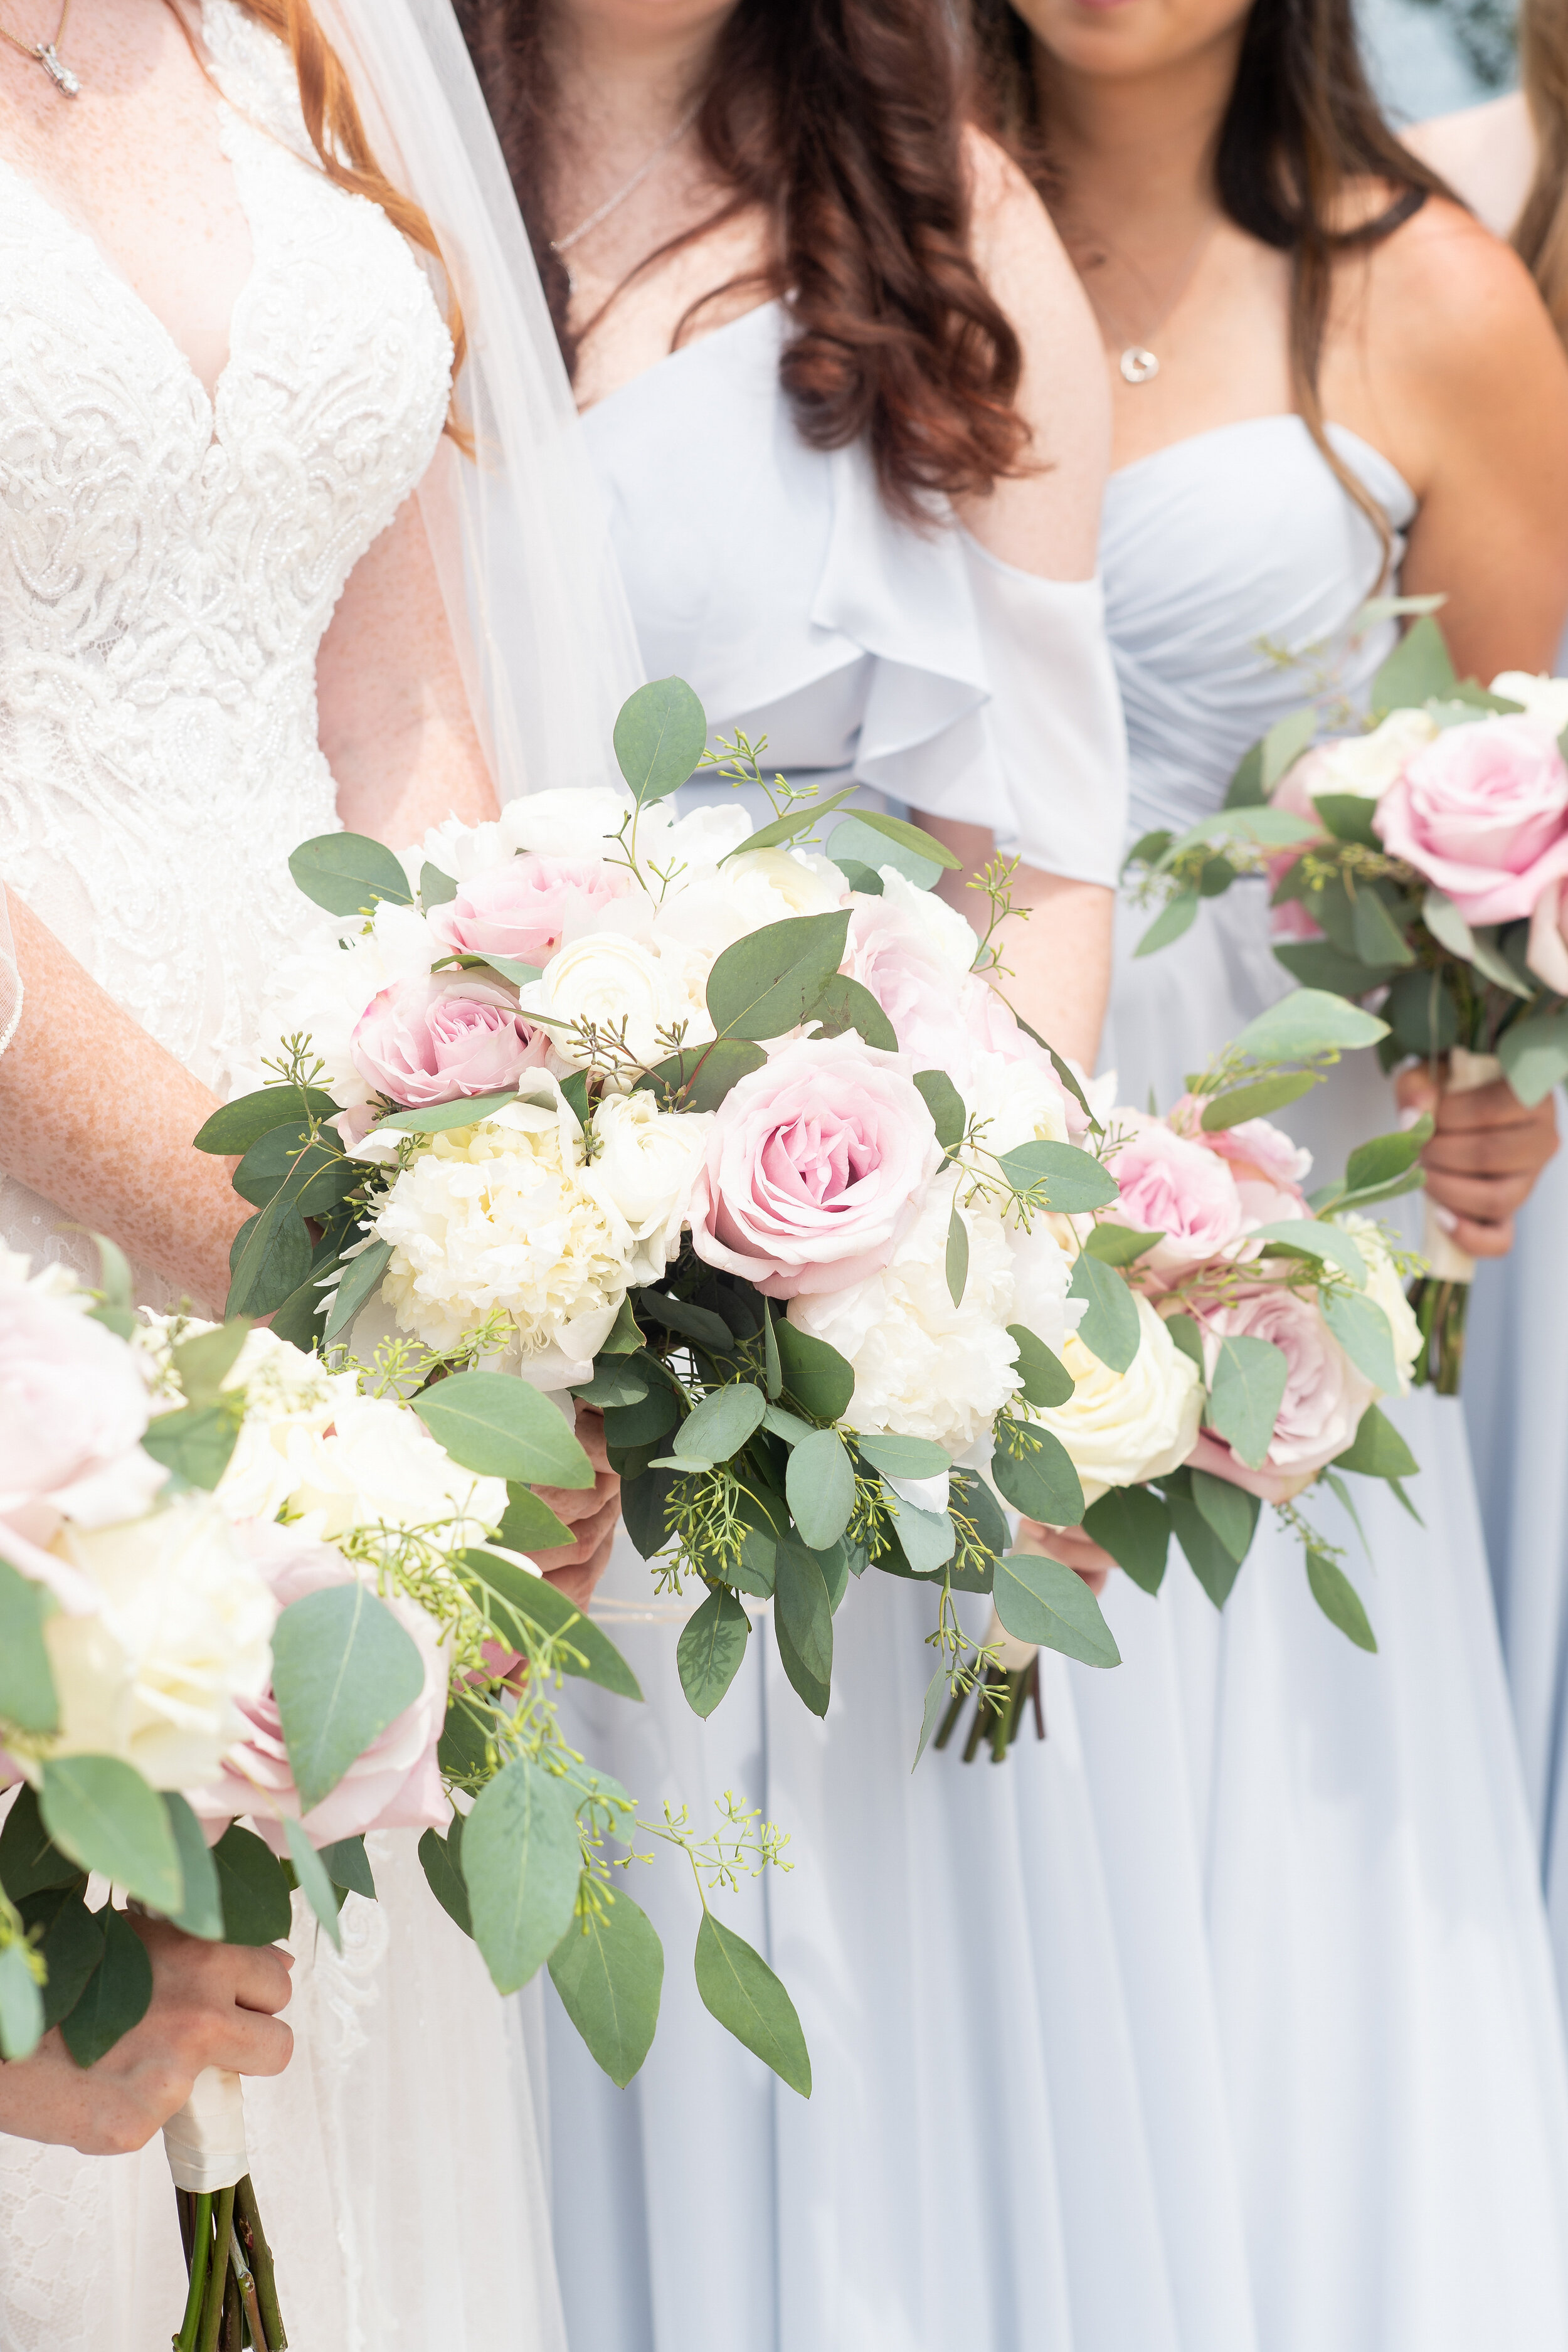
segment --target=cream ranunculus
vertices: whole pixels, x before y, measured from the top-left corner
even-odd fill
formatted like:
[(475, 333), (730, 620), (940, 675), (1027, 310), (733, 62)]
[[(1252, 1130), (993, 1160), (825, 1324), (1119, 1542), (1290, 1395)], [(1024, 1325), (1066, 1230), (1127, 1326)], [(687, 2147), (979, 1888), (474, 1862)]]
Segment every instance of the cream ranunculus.
[(1491, 681), (1490, 692), (1520, 705), (1528, 716), (1543, 720), (1552, 735), (1560, 735), (1568, 723), (1568, 679), (1515, 671), (1501, 673)]
[(584, 1067), (593, 1057), (585, 1039), (591, 1027), (602, 1047), (610, 1040), (638, 1063), (647, 1065), (663, 1058), (669, 1049), (660, 1039), (677, 1020), (689, 1018), (690, 1010), (680, 975), (665, 967), (655, 947), (619, 929), (595, 928), (576, 938), (550, 961), (541, 980), (523, 989), (520, 1002), (524, 1015), (550, 1016), (544, 1021), (554, 1054), (570, 1067)]
[(1059, 1352), (1076, 1384), (1073, 1398), (1060, 1407), (1039, 1412), (1036, 1418), (1061, 1440), (1078, 1470), (1087, 1501), (1092, 1503), (1112, 1486), (1127, 1486), (1176, 1469), (1190, 1454), (1199, 1434), (1202, 1391), (1197, 1368), (1178, 1348), (1145, 1297), (1135, 1296), (1142, 1337), (1137, 1354), (1125, 1373), (1112, 1373), (1073, 1335)]
[(141, 1520), (96, 1531), (67, 1526), (55, 1539), (64, 1558), (96, 1587), (100, 1605), (91, 1616), (53, 1615), (43, 1629), (60, 1703), (60, 1731), (51, 1754), (105, 1753), (130, 1762), (157, 1789), (190, 1789), (214, 1780), (226, 1751), (245, 1729), (238, 1707), (268, 1688), (275, 1602), (216, 1496), (188, 1495)]
[(456, 1550), (482, 1542), (498, 1528), (506, 1508), (506, 1486), (502, 1479), (479, 1476), (456, 1464), (412, 1412), (391, 1398), (359, 1396), (339, 1402), (330, 1432), (297, 1434), (289, 1452), (296, 1480), (287, 1501), (290, 1517), (302, 1521), (302, 1531), (323, 1541), (341, 1538), (355, 1528), (385, 1528), (420, 1533), (440, 1550)]
[(585, 1187), (608, 1201), (628, 1228), (636, 1247), (626, 1267), (629, 1281), (639, 1284), (657, 1281), (679, 1252), (682, 1229), (712, 1120), (711, 1113), (678, 1113), (659, 1109), (651, 1091), (604, 1098), (595, 1111), (592, 1128), (598, 1147), (582, 1179)]
[(628, 794), (605, 787), (584, 789), (565, 787), (522, 794), (508, 803), (499, 821), (499, 834), (511, 853), (531, 852), (562, 857), (602, 857), (611, 853), (622, 855), (616, 845), (616, 832), (634, 814), (634, 804)]
[(1419, 1326), (1382, 1229), (1373, 1219), (1347, 1210), (1330, 1220), (1352, 1236), (1368, 1266), (1365, 1296), (1382, 1310), (1389, 1324), (1394, 1359), (1399, 1373), (1399, 1393), (1409, 1393), (1412, 1371), (1424, 1346)]
[(1364, 735), (1334, 739), (1312, 748), (1292, 770), (1274, 797), (1278, 804), (1295, 808), (1299, 800), (1327, 794), (1342, 794), (1377, 800), (1401, 775), (1407, 761), (1440, 731), (1425, 709), (1406, 708), (1394, 710), (1375, 728)]

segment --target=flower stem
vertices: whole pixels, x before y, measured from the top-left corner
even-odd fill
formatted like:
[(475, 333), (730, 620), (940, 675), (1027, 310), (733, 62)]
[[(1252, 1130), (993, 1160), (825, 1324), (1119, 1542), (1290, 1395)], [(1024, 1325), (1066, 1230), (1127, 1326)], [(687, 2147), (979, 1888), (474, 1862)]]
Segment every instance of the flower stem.
[(187, 2301), (178, 2336), (174, 2340), (177, 2352), (195, 2352), (212, 2243), (212, 2196), (205, 2193), (195, 2197), (193, 2251)]
[[(288, 2342), (277, 2294), (273, 2256), (261, 2224), (257, 2196), (248, 2174), (236, 2185), (236, 2203), (239, 2233), (256, 2281), (256, 2294), (264, 2329), (266, 2352), (287, 2352)], [(252, 2318), (253, 2333), (257, 2324)]]
[(1432, 1384), (1438, 1394), (1455, 1396), (1460, 1392), (1470, 1283), (1420, 1277), (1411, 1286), (1408, 1296), (1425, 1342), (1411, 1373), (1415, 1384)]
[(196, 2352), (218, 2352), (218, 2338), (223, 2317), (228, 2271), (227, 2254), (235, 2198), (233, 2187), (219, 2191), (216, 2210), (216, 2247), (208, 2281), (205, 2304)]

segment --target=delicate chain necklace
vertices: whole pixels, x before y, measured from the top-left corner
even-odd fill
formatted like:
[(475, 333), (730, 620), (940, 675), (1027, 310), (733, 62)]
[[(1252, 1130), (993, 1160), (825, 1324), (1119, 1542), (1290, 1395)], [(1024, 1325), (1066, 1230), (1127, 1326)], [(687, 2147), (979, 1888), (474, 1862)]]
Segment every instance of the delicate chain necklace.
[(63, 0), (59, 17), (53, 38), (46, 43), (27, 44), (0, 23), (0, 36), (22, 55), (38, 63), (47, 74), (61, 94), (72, 98), (79, 94), (81, 85), (78, 78), (58, 58), (58, 46), (64, 33), (71, 0)]
[(1113, 339), (1122, 344), (1118, 359), (1118, 369), (1124, 382), (1135, 387), (1150, 381), (1159, 374), (1162, 362), (1149, 344), (1172, 316), (1187, 289), (1213, 236), (1217, 223), (1206, 223), (1179, 272), (1174, 286), (1159, 314), (1142, 337), (1129, 335), (1122, 321), (1100, 299), (1094, 302)]
[[(563, 259), (570, 250), (607, 218), (644, 183), (658, 163), (684, 138), (696, 121), (702, 101), (699, 99), (630, 177), (595, 210), (567, 235), (551, 241), (551, 250)], [(567, 272), (569, 289), (575, 292), (575, 279), (569, 267)]]

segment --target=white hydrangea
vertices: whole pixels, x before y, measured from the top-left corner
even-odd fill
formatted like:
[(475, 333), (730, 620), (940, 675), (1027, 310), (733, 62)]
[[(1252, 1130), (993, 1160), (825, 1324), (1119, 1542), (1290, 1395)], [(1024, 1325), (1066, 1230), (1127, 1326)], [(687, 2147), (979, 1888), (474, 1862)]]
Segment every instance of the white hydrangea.
[(358, 1528), (417, 1531), (440, 1550), (457, 1550), (483, 1542), (497, 1530), (508, 1505), (505, 1481), (479, 1475), (457, 1465), (409, 1409), (393, 1398), (354, 1395), (336, 1405), (331, 1431), (308, 1430), (297, 1423), (289, 1433), (287, 1453), (292, 1481), (285, 1507), (311, 1539), (336, 1541)]
[(1375, 1220), (1348, 1210), (1331, 1220), (1353, 1237), (1367, 1265), (1366, 1297), (1381, 1308), (1390, 1327), (1401, 1396), (1409, 1393), (1413, 1370), (1423, 1346), (1420, 1328), (1384, 1233)]
[(1073, 1397), (1060, 1407), (1040, 1411), (1036, 1418), (1060, 1439), (1078, 1470), (1087, 1502), (1093, 1503), (1110, 1487), (1131, 1486), (1173, 1470), (1188, 1458), (1199, 1435), (1202, 1391), (1197, 1367), (1178, 1348), (1145, 1296), (1134, 1294), (1142, 1336), (1137, 1353), (1125, 1373), (1111, 1372), (1073, 1335), (1058, 1352), (1076, 1383)]
[[(371, 1103), (375, 1092), (355, 1066), (350, 1049), (355, 1026), (376, 993), (395, 982), (426, 977), (443, 950), (433, 940), (425, 919), (416, 909), (382, 900), (368, 929), (348, 930), (327, 929), (281, 966), (264, 1003), (259, 1033), (264, 1041), (260, 1059), (276, 1062), (288, 1037), (308, 1034), (312, 1055), (324, 1066), (319, 1082), (344, 1109)], [(274, 1073), (258, 1066), (239, 1091), (260, 1086)]]
[(434, 1349), (449, 1352), (497, 1309), (510, 1318), (522, 1364), (561, 1348), (574, 1362), (591, 1359), (613, 1322), (626, 1290), (635, 1245), (630, 1230), (608, 1198), (585, 1181), (582, 1137), (565, 1106), (547, 1109), (519, 1102), (479, 1125), (436, 1134), (398, 1175), (376, 1213), (374, 1232), (393, 1247), (382, 1290), (400, 1326)]

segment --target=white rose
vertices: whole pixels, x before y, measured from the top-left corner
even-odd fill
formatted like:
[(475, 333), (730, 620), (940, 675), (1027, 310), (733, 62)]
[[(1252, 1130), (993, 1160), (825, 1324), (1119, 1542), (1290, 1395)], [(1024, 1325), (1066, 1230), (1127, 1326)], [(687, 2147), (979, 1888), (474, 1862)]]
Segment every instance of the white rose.
[(389, 1397), (355, 1397), (340, 1404), (331, 1433), (298, 1433), (290, 1450), (295, 1483), (288, 1503), (307, 1534), (320, 1540), (335, 1541), (357, 1528), (384, 1528), (419, 1532), (440, 1549), (458, 1549), (482, 1542), (498, 1528), (508, 1504), (504, 1480), (477, 1475), (455, 1464), (414, 1412)]
[[(283, 963), (265, 1000), (260, 1026), (265, 1061), (277, 1062), (287, 1040), (300, 1034), (310, 1037), (310, 1055), (324, 1065), (319, 1082), (343, 1109), (368, 1104), (375, 1093), (353, 1063), (351, 1049), (354, 1029), (374, 996), (395, 982), (426, 977), (443, 950), (433, 939), (423, 917), (412, 908), (380, 900), (368, 929), (331, 929)], [(238, 1091), (261, 1087), (273, 1073), (259, 1067)]]
[(962, 1301), (954, 1307), (946, 1281), (946, 1245), (957, 1173), (938, 1177), (888, 1268), (840, 1291), (795, 1297), (787, 1309), (792, 1325), (834, 1347), (855, 1370), (855, 1391), (847, 1417), (857, 1428), (924, 1437), (942, 1445), (956, 1458), (975, 1443), (1016, 1389), (1016, 1349), (1005, 1328), (1016, 1316), (1014, 1255), (1002, 1220), (994, 1209), (978, 1202), (962, 1212), (969, 1240), (968, 1276)]
[(753, 825), (744, 804), (739, 802), (706, 804), (679, 817), (668, 799), (645, 811), (638, 820), (637, 861), (645, 866), (650, 857), (666, 873), (673, 862), (692, 868), (712, 867), (750, 838)]
[(1368, 1265), (1365, 1296), (1382, 1310), (1389, 1325), (1401, 1395), (1409, 1393), (1413, 1369), (1424, 1348), (1420, 1328), (1384, 1236), (1375, 1220), (1348, 1210), (1330, 1220), (1352, 1236)]
[(669, 1050), (659, 1039), (675, 1020), (687, 1016), (689, 1007), (679, 976), (663, 967), (657, 952), (638, 940), (610, 929), (595, 929), (566, 946), (548, 963), (541, 979), (521, 991), (522, 1012), (551, 1016), (552, 1048), (563, 1063), (580, 1068), (592, 1058), (574, 1024), (592, 1024), (601, 1040), (613, 1039), (638, 1063), (653, 1064)]
[(1181, 1351), (1144, 1296), (1135, 1295), (1142, 1336), (1139, 1349), (1126, 1373), (1116, 1374), (1100, 1362), (1075, 1335), (1068, 1339), (1058, 1353), (1076, 1383), (1073, 1398), (1060, 1407), (1039, 1412), (1036, 1417), (1061, 1441), (1075, 1464), (1089, 1504), (1114, 1486), (1128, 1486), (1176, 1469), (1192, 1453), (1199, 1433), (1202, 1391), (1197, 1367)]
[(569, 858), (602, 856), (635, 808), (630, 796), (607, 787), (580, 788), (566, 787), (521, 795), (507, 803), (499, 821), (500, 835), (512, 853), (530, 852)]
[(1009, 1227), (1008, 1237), (1014, 1263), (1015, 1300), (1009, 1320), (1026, 1328), (1059, 1357), (1069, 1335), (1076, 1330), (1088, 1308), (1087, 1300), (1068, 1298), (1073, 1262), (1045, 1218), (1035, 1217), (1028, 1232)]
[(626, 1223), (637, 1246), (627, 1266), (628, 1279), (635, 1284), (656, 1282), (678, 1253), (691, 1192), (714, 1115), (660, 1110), (650, 1090), (604, 1099), (594, 1115), (593, 1129), (599, 1147), (583, 1180), (600, 1198), (607, 1198)]
[(245, 1731), (237, 1702), (258, 1699), (270, 1684), (270, 1640), (277, 1606), (215, 1496), (190, 1495), (136, 1522), (96, 1531), (67, 1527), (56, 1540), (64, 1556), (99, 1591), (100, 1607), (92, 1616), (52, 1615), (43, 1628), (60, 1703), (61, 1729), (51, 1754), (109, 1753), (133, 1764), (156, 1789), (190, 1789), (215, 1779), (224, 1754)]
[(879, 868), (884, 899), (900, 909), (921, 931), (960, 976), (970, 974), (980, 945), (974, 930), (964, 916), (936, 895), (935, 891), (919, 888), (894, 866)]
[(618, 1211), (582, 1182), (580, 1135), (566, 1136), (564, 1119), (518, 1103), (480, 1125), (437, 1135), (397, 1177), (376, 1213), (374, 1232), (394, 1245), (381, 1293), (401, 1327), (440, 1351), (451, 1349), (498, 1309), (511, 1319), (524, 1371), (556, 1347), (574, 1363), (591, 1359), (618, 1313), (635, 1244)]
[(724, 950), (744, 937), (780, 921), (836, 910), (843, 891), (834, 892), (810, 866), (796, 862), (785, 850), (776, 849), (742, 856), (715, 869), (701, 871), (675, 884), (660, 907), (653, 929), (661, 950), (698, 951), (709, 965)]
[(1069, 1131), (1061, 1088), (1033, 1062), (975, 1050), (962, 1071), (954, 1073), (968, 1116), (985, 1121), (979, 1141), (984, 1151), (999, 1156), (1031, 1139), (1068, 1141)]
[(1490, 692), (1521, 705), (1528, 716), (1542, 719), (1555, 737), (1568, 725), (1568, 679), (1513, 671), (1500, 674), (1491, 682)]
[(1310, 789), (1314, 796), (1334, 793), (1377, 800), (1397, 779), (1410, 758), (1440, 731), (1425, 709), (1407, 708), (1394, 710), (1378, 727), (1363, 736), (1334, 740), (1316, 749)]
[(498, 821), (470, 826), (454, 816), (429, 829), (418, 847), (399, 855), (412, 887), (418, 889), (426, 862), (459, 885), (510, 861), (515, 852)]

